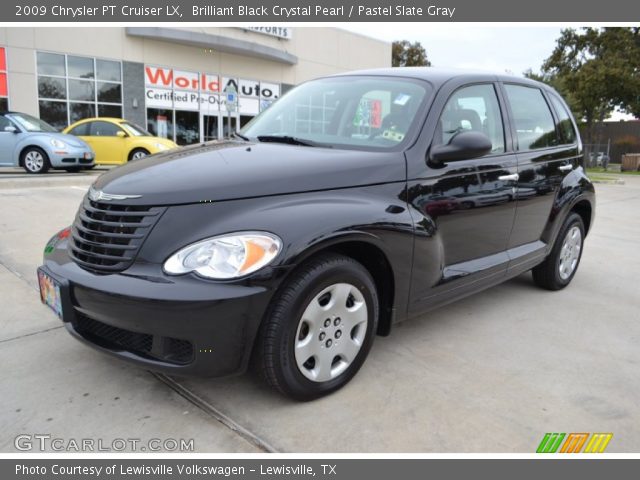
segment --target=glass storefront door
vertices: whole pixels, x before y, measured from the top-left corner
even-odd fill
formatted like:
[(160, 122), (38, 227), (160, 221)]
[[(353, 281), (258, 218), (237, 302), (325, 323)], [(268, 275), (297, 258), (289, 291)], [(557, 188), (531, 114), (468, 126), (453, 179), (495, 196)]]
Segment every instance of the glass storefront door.
[(227, 139), (230, 135), (230, 134), (239, 130), (240, 129), (239, 116), (237, 113), (232, 113), (230, 117), (227, 113), (222, 113), (222, 136)]
[[(226, 112), (220, 112), (216, 114), (201, 114), (201, 120), (202, 130), (201, 137), (203, 142), (227, 138), (228, 138), (229, 134), (238, 130), (241, 124), (241, 118), (237, 113), (233, 113), (230, 118)], [(229, 117), (231, 120), (231, 130), (229, 130)]]
[(202, 116), (201, 122), (203, 130), (202, 133), (202, 140), (205, 142), (220, 139), (220, 127), (219, 114), (209, 115), (204, 113)]
[(173, 111), (165, 109), (153, 109), (149, 108), (147, 111), (147, 130), (153, 135), (167, 139), (174, 140), (173, 115)]
[(175, 142), (179, 145), (189, 145), (197, 143), (200, 141), (200, 113), (196, 111), (185, 111), (175, 110)]
[(252, 115), (240, 115), (240, 124), (239, 128), (241, 128), (245, 126), (245, 125), (250, 121), (255, 117)]
[[(237, 131), (252, 119), (253, 115), (240, 115), (236, 112), (230, 116), (224, 111), (219, 112), (203, 113), (195, 111), (188, 111), (147, 108), (147, 130), (154, 135), (174, 140), (179, 145), (187, 145), (221, 139), (229, 137), (230, 133)], [(231, 122), (231, 129), (229, 129), (229, 118)]]

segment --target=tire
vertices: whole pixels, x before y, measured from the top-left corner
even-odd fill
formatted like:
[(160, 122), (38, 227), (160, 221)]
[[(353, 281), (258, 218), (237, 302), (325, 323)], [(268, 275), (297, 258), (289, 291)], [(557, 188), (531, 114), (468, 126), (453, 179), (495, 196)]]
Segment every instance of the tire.
[(45, 151), (38, 147), (33, 146), (31, 147), (27, 147), (21, 154), (21, 164), (27, 173), (36, 174), (45, 173), (51, 168), (49, 158)]
[(129, 153), (128, 160), (129, 161), (140, 159), (145, 157), (149, 155), (150, 153), (149, 151), (143, 148), (136, 148)]
[(342, 387), (351, 380), (363, 364), (372, 345), (377, 327), (379, 312), (378, 297), (373, 279), (367, 270), (359, 263), (348, 257), (335, 254), (326, 254), (311, 260), (299, 268), (287, 282), (272, 302), (259, 332), (254, 360), (261, 374), (268, 384), (284, 395), (297, 400), (308, 401), (328, 394)]
[(582, 254), (585, 235), (584, 225), (581, 217), (575, 213), (571, 213), (565, 221), (557, 237), (552, 250), (544, 262), (532, 269), (533, 278), (536, 284), (541, 287), (553, 291), (565, 288), (572, 280), (578, 268)]

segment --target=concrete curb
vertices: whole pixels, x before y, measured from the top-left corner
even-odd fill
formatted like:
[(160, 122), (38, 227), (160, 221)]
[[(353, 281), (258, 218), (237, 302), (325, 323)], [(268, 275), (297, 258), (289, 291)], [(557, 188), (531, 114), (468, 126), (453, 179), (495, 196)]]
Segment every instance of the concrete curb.
[(98, 175), (84, 175), (82, 176), (68, 176), (60, 177), (38, 178), (31, 179), (22, 177), (16, 178), (0, 178), (0, 190), (9, 189), (43, 188), (73, 186), (88, 186), (94, 182)]
[(614, 179), (608, 180), (610, 179), (605, 180), (597, 179), (591, 179), (592, 183), (601, 184), (608, 184), (625, 185), (625, 181), (621, 179)]

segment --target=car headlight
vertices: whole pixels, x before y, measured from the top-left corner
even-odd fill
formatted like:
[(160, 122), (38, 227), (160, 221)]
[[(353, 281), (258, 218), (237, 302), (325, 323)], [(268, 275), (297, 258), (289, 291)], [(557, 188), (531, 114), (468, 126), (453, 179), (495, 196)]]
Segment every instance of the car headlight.
[(66, 144), (62, 141), (58, 139), (54, 138), (52, 138), (50, 142), (53, 147), (61, 149), (66, 147)]
[(166, 260), (163, 267), (166, 274), (177, 275), (194, 272), (204, 277), (214, 279), (229, 279), (241, 277), (257, 271), (270, 263), (278, 254), (283, 246), (280, 238), (273, 234), (265, 232), (239, 232), (214, 237), (195, 243), (181, 249)]
[(165, 145), (161, 143), (155, 143), (155, 147), (159, 150), (167, 150), (170, 148)]

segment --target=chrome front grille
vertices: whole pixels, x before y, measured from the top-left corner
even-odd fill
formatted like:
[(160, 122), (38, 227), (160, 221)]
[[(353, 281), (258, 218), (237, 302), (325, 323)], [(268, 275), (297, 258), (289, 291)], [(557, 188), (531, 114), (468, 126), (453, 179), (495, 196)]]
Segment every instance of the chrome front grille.
[(85, 197), (72, 226), (71, 238), (69, 242), (69, 253), (74, 261), (83, 268), (94, 271), (109, 273), (122, 271), (130, 266), (135, 258), (142, 243), (165, 209), (164, 207), (154, 207), (92, 201)]

